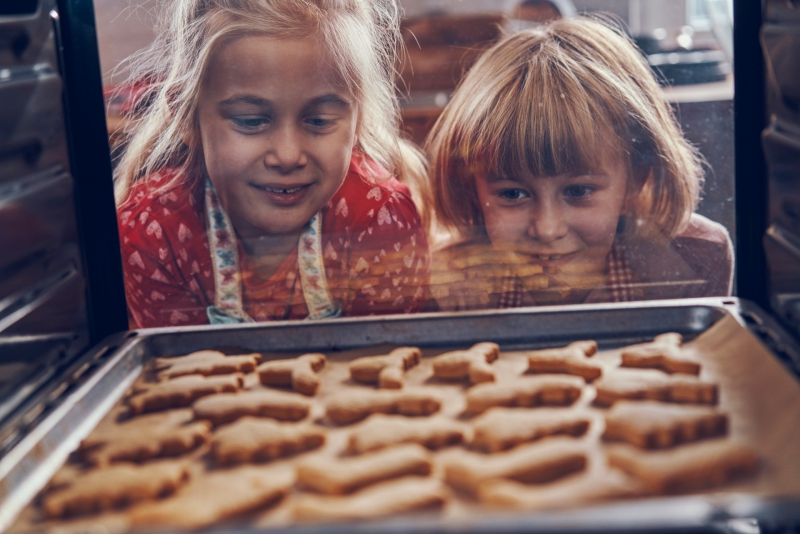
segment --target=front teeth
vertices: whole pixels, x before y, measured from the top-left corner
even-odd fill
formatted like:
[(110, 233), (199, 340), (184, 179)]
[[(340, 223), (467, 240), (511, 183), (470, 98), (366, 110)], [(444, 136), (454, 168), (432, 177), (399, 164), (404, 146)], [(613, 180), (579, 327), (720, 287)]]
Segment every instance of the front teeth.
[(266, 191), (281, 194), (291, 194), (299, 191), (303, 188), (302, 187), (298, 187), (289, 189), (279, 189), (263, 186), (260, 188)]

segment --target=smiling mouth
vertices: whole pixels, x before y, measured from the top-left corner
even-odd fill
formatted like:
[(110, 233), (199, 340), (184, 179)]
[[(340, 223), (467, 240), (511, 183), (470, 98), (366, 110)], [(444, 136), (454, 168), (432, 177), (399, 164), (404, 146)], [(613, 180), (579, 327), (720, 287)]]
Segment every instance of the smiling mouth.
[(292, 194), (300, 191), (304, 188), (309, 186), (308, 185), (304, 185), (291, 188), (271, 187), (253, 184), (253, 188), (254, 187), (260, 190), (272, 193), (279, 194)]

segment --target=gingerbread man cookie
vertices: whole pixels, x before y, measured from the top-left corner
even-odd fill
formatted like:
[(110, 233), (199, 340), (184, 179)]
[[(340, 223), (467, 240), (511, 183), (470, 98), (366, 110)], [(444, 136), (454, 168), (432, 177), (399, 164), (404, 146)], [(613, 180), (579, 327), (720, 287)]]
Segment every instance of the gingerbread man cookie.
[(682, 337), (679, 333), (667, 333), (655, 337), (653, 342), (644, 344), (631, 346), (623, 348), (621, 352), (621, 367), (627, 367), (659, 369), (667, 373), (677, 373), (693, 375), (699, 375), (701, 367), (699, 363), (681, 355)]
[(210, 435), (210, 424), (205, 421), (193, 421), (193, 412), (189, 409), (178, 409), (163, 412), (144, 415), (119, 423), (112, 419), (106, 419), (81, 443), (80, 450), (84, 460), (93, 465), (103, 465), (111, 462), (128, 461), (141, 461), (164, 456), (177, 456), (192, 450), (207, 440)]
[(569, 474), (584, 470), (587, 464), (585, 445), (573, 439), (556, 437), (545, 440), (540, 443), (522, 445), (511, 450), (489, 455), (458, 450), (454, 450), (443, 458), (446, 481), (455, 487), (476, 494), (481, 485), (490, 480), (501, 478), (514, 480), (528, 484), (535, 484), (549, 482)]
[(641, 448), (651, 449), (658, 448), (668, 448), (678, 444), (696, 441), (703, 439), (726, 435), (728, 426), (728, 416), (712, 407), (668, 404), (651, 401), (621, 401), (616, 403), (606, 415), (606, 427), (603, 438), (610, 441), (625, 441)]
[(349, 438), (348, 451), (355, 453), (362, 453), (401, 443), (416, 443), (431, 449), (436, 449), (461, 443), (465, 440), (467, 429), (465, 425), (444, 417), (437, 417), (421, 419), (412, 419), (403, 416), (375, 414), (371, 416), (360, 426), (351, 433)]
[(582, 393), (584, 382), (580, 377), (564, 375), (549, 375), (547, 376), (528, 376), (501, 383), (481, 384), (470, 389), (466, 395), (466, 411), (473, 414), (480, 413), (492, 407), (498, 406), (505, 407), (531, 407), (544, 405), (561, 406), (570, 405), (576, 401)]
[(495, 380), (495, 372), (490, 363), (496, 360), (499, 355), (499, 347), (496, 343), (484, 342), (476, 344), (467, 350), (461, 350), (444, 353), (432, 359), (432, 363), (434, 376), (444, 380), (460, 380), (468, 377), (472, 385), (484, 382), (491, 382)]
[(214, 375), (252, 372), (261, 359), (261, 355), (257, 353), (245, 355), (227, 356), (221, 352), (210, 350), (202, 350), (184, 356), (165, 358), (158, 358), (154, 360), (154, 367), (160, 378), (175, 378), (181, 376), (197, 374), (207, 376)]
[(294, 500), (292, 512), (293, 517), (298, 520), (354, 520), (375, 519), (413, 512), (419, 510), (441, 508), (449, 499), (449, 491), (439, 479), (428, 477), (409, 476), (376, 484), (351, 494), (343, 496), (302, 494)]
[(717, 384), (700, 380), (694, 377), (682, 376), (631, 374), (623, 374), (622, 370), (618, 370), (613, 374), (600, 379), (595, 385), (597, 393), (594, 401), (595, 405), (604, 407), (609, 406), (620, 400), (652, 400), (666, 402), (716, 405), (718, 397), (718, 388)]
[(432, 464), (429, 452), (418, 444), (404, 444), (352, 457), (334, 459), (322, 456), (304, 459), (297, 464), (297, 481), (300, 486), (329, 495), (339, 495), (351, 492), (375, 483), (409, 475), (430, 475), (432, 468)]
[(562, 373), (580, 376), (584, 378), (589, 383), (602, 375), (602, 367), (598, 364), (586, 360), (597, 352), (597, 343), (591, 340), (574, 342), (563, 348), (555, 348), (528, 352), (529, 373)]
[(473, 447), (488, 453), (499, 452), (516, 446), (522, 443), (535, 441), (552, 435), (566, 435), (576, 437), (584, 435), (588, 430), (590, 423), (590, 418), (584, 414), (576, 413), (571, 410), (540, 408), (536, 410), (523, 410), (512, 408), (492, 408), (474, 420), (473, 426), (474, 434), (472, 442)]
[(319, 386), (320, 381), (318, 373), (325, 365), (326, 359), (325, 354), (314, 353), (287, 359), (268, 361), (261, 364), (258, 368), (258, 373), (262, 384), (269, 386), (289, 387), (305, 395), (311, 396), (315, 394)]
[(395, 414), (410, 416), (426, 416), (438, 412), (441, 407), (442, 402), (438, 395), (423, 389), (406, 389), (398, 391), (387, 391), (361, 390), (345, 391), (328, 402), (326, 409), (326, 414), (331, 421), (337, 424), (350, 424), (361, 420), (374, 413)]
[(156, 498), (175, 491), (189, 477), (186, 467), (182, 462), (170, 461), (158, 461), (142, 465), (120, 464), (90, 471), (80, 476), (67, 486), (47, 494), (43, 502), (43, 509), (46, 516), (51, 518), (99, 512), (116, 508), (137, 501)]
[(621, 444), (608, 447), (608, 460), (609, 464), (635, 476), (648, 491), (657, 494), (667, 494), (711, 488), (722, 485), (738, 477), (751, 475), (755, 473), (758, 467), (758, 457), (748, 446), (725, 439), (716, 439), (658, 451), (645, 451), (631, 445)]
[(419, 364), (421, 353), (420, 349), (413, 347), (400, 347), (393, 350), (387, 355), (358, 358), (349, 364), (350, 377), (356, 381), (369, 384), (376, 384), (381, 388), (398, 389), (403, 387), (403, 375), (405, 371)]
[(217, 430), (211, 443), (212, 453), (219, 465), (231, 465), (248, 462), (266, 461), (307, 451), (321, 447), (325, 442), (326, 434), (322, 428), (306, 424), (282, 423), (248, 417), (243, 417), (236, 422)]
[(232, 422), (243, 416), (265, 417), (283, 421), (297, 421), (306, 418), (311, 408), (311, 404), (309, 400), (299, 394), (265, 389), (259, 389), (232, 393), (226, 393), (201, 398), (192, 405), (197, 419), (208, 420), (215, 426)]
[(128, 405), (132, 414), (137, 414), (187, 406), (199, 398), (217, 393), (238, 391), (243, 384), (243, 375), (238, 374), (222, 375), (207, 377), (200, 375), (192, 375), (184, 376), (163, 382), (151, 387), (143, 392), (132, 397), (128, 401)]

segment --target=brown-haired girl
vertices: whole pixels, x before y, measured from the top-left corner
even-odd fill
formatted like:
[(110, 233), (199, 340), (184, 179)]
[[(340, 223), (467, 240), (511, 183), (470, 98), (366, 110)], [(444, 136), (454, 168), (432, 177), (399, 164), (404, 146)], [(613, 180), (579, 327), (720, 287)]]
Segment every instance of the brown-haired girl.
[[(647, 63), (626, 35), (604, 21), (573, 17), (507, 36), (485, 53), (466, 75), (431, 133), (427, 147), (431, 156), (430, 171), (437, 221), (457, 236), (457, 243), (440, 252), (439, 272), (433, 272), (432, 291), (443, 308), (493, 307), (727, 295), (731, 292), (733, 255), (730, 237), (722, 226), (695, 213), (703, 179), (702, 158), (686, 140)], [(474, 272), (460, 278), (453, 271), (482, 263), (466, 257), (483, 257), (496, 267), (477, 285)], [(436, 279), (453, 283), (449, 288), (436, 287)]]
[(132, 82), (147, 85), (127, 149), (117, 168), (116, 181), (127, 299), (132, 320), (139, 327), (279, 320), (419, 311), (424, 302), (428, 268), (427, 236), (408, 187), (394, 178), (413, 183), (413, 175), (425, 173), (422, 157), (399, 138), (394, 76), (399, 42), (399, 10), (394, 0), (175, 0), (164, 3), (159, 34), (154, 44), (133, 60)]

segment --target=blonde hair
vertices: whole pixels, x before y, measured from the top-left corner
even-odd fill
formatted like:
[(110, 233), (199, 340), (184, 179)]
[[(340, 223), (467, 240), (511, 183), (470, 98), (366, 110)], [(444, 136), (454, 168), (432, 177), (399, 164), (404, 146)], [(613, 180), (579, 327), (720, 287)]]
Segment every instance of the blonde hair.
[(403, 49), (399, 27), (400, 12), (394, 0), (168, 0), (161, 8), (158, 36), (153, 44), (129, 60), (131, 82), (145, 85), (141, 109), (132, 113), (128, 145), (115, 171), (115, 192), (118, 204), (126, 198), (133, 184), (168, 168), (171, 176), (157, 188), (168, 189), (183, 180), (196, 179), (203, 168), (202, 153), (198, 148), (197, 103), (203, 78), (212, 55), (226, 40), (247, 35), (263, 35), (278, 39), (298, 39), (316, 37), (329, 53), (332, 64), (336, 65), (359, 106), (358, 148), (411, 186), (417, 197), (423, 196), (426, 168), (422, 154), (399, 136), (399, 106), (395, 90), (397, 55)]
[(698, 203), (703, 177), (702, 158), (683, 136), (676, 119), (645, 59), (626, 35), (608, 21), (581, 17), (558, 20), (545, 26), (508, 35), (482, 55), (463, 80), (430, 134), (426, 147), (431, 156), (430, 171), (437, 222), (467, 238), (483, 232), (483, 219), (473, 178), (478, 173), (503, 176), (523, 175), (546, 176), (595, 170), (603, 164), (610, 148), (628, 157), (630, 177), (636, 181), (637, 198), (631, 199), (628, 214), (671, 237), (683, 228)]

